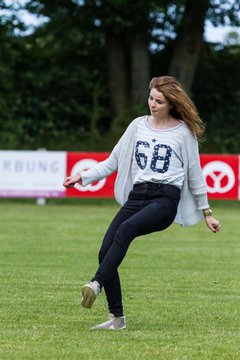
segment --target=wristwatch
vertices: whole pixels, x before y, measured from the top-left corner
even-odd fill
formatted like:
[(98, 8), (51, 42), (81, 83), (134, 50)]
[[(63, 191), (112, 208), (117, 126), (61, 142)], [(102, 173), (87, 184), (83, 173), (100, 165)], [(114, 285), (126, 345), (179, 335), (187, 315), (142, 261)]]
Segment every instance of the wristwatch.
[(209, 207), (208, 209), (204, 209), (203, 212), (204, 217), (211, 216), (212, 216), (212, 211)]

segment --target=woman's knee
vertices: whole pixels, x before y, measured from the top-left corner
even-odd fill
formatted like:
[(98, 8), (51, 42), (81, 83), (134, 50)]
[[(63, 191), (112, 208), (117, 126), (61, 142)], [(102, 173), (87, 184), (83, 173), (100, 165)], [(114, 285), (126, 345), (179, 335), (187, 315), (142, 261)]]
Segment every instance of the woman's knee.
[(130, 244), (132, 240), (133, 240), (135, 236), (128, 223), (128, 221), (122, 223), (116, 233), (113, 241), (117, 243), (124, 248), (127, 248)]
[(112, 233), (110, 237), (108, 233), (104, 237), (102, 245), (99, 252), (98, 257), (99, 263), (101, 263), (108, 252), (113, 243), (120, 245), (124, 250), (126, 250), (135, 236), (131, 230), (131, 227), (129, 223), (128, 225), (128, 221), (124, 221), (119, 227), (115, 233), (115, 234)]
[(102, 262), (107, 253), (107, 250), (102, 246), (99, 251), (98, 256), (98, 258), (99, 264)]
[(116, 234), (110, 234), (107, 232), (104, 237), (103, 240), (101, 247), (99, 251), (98, 257), (99, 263), (101, 263), (111, 247), (114, 240), (114, 235)]

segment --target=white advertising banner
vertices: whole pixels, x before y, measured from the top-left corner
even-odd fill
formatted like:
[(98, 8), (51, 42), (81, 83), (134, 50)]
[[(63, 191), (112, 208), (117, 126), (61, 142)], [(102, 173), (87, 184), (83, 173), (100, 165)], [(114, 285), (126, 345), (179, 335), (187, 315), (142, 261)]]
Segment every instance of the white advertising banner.
[(0, 151), (0, 197), (65, 197), (65, 189), (62, 184), (66, 174), (66, 152), (58, 151)]

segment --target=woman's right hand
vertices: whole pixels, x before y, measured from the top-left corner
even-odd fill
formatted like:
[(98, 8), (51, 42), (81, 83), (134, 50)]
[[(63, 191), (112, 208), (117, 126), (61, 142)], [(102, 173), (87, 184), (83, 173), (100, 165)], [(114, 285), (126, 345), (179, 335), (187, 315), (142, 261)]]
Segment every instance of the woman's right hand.
[(63, 183), (63, 186), (67, 188), (71, 188), (72, 187), (78, 182), (82, 181), (81, 175), (79, 174), (77, 174), (73, 176), (66, 177)]

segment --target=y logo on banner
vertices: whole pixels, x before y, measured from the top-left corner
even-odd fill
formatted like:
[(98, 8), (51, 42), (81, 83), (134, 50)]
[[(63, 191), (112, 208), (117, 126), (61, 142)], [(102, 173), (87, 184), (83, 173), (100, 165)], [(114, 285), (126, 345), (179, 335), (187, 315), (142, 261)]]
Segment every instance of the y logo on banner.
[[(79, 161), (73, 166), (73, 167), (71, 171), (71, 175), (75, 175), (77, 172), (81, 172), (80, 173), (85, 170), (89, 169), (96, 165), (98, 162), (98, 161), (91, 159), (84, 159)], [(106, 179), (103, 179), (94, 184), (90, 184), (84, 187), (79, 183), (75, 184), (75, 186), (74, 186), (77, 190), (82, 192), (89, 191), (94, 192), (100, 190), (105, 185), (106, 181)]]
[[(234, 187), (236, 179), (235, 180), (235, 175), (231, 167), (226, 162), (218, 161), (211, 161), (206, 164), (203, 168), (203, 173), (205, 177), (207, 184), (207, 189), (209, 193), (217, 193), (221, 194), (225, 193), (229, 191)], [(211, 180), (211, 185), (207, 180), (208, 176)]]

